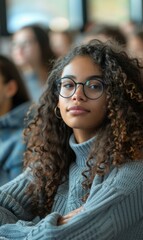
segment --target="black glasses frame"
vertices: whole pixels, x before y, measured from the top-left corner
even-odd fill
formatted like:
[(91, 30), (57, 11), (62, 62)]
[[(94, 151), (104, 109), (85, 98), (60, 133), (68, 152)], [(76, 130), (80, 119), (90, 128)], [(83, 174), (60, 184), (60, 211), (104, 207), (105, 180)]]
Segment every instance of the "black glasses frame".
[(56, 81), (56, 83), (57, 91), (60, 96), (64, 98), (68, 98), (72, 97), (75, 93), (77, 89), (77, 85), (82, 85), (83, 87), (83, 92), (85, 96), (89, 99), (94, 100), (98, 99), (103, 95), (104, 89), (106, 84), (103, 82), (102, 77), (95, 77), (94, 80), (95, 80), (99, 81), (102, 85), (103, 87), (102, 92), (100, 96), (96, 98), (91, 98), (87, 96), (85, 91), (84, 86), (86, 85), (87, 81), (92, 80), (92, 79), (88, 79), (85, 83), (80, 82), (76, 82), (71, 78), (69, 76), (68, 79), (72, 80), (75, 85), (75, 88), (72, 94), (73, 95), (71, 95), (67, 97), (66, 97), (62, 95), (61, 94), (59, 89), (60, 89), (59, 87), (62, 79), (64, 79), (68, 77), (64, 77), (59, 79)]

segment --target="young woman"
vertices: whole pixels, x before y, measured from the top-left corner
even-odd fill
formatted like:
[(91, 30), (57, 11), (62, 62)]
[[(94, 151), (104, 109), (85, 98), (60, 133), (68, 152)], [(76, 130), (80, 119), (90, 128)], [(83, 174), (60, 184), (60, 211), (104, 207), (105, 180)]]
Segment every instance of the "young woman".
[(5, 56), (0, 55), (0, 185), (6, 183), (14, 178), (22, 172), (23, 164), (23, 153), (25, 150), (25, 144), (23, 143), (22, 132), (24, 128), (24, 119), (30, 105), (29, 98), (21, 77), (14, 63)]
[(57, 60), (47, 82), (47, 87), (42, 97), (41, 102), (34, 120), (25, 131), (25, 136), (28, 141), (28, 146), (25, 156), (25, 172), (8, 184), (0, 188), (0, 236), (10, 239), (38, 240), (56, 239), (109, 240), (139, 240), (143, 239), (143, 145), (143, 78), (137, 60), (131, 59), (123, 52), (106, 43), (102, 43), (96, 40), (86, 45), (77, 46), (62, 59)]
[(51, 69), (52, 64), (52, 60), (55, 58), (50, 46), (50, 41), (48, 35), (48, 34), (45, 29), (41, 26), (33, 24), (33, 25), (24, 26), (13, 34), (12, 39), (12, 49), (11, 54), (12, 58), (15, 63), (19, 68), (21, 70), (24, 77), (25, 83), (29, 92), (30, 96), (32, 100), (38, 102), (39, 98), (43, 91), (43, 87), (47, 79), (47, 77)]

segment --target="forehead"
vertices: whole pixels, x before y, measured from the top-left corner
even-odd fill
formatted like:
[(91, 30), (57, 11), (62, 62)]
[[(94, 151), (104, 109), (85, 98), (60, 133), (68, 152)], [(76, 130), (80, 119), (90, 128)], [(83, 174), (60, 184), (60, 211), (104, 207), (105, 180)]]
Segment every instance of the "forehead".
[(90, 57), (86, 56), (76, 56), (68, 65), (67, 64), (63, 70), (62, 75), (62, 77), (66, 75), (72, 75), (84, 77), (85, 76), (97, 75), (101, 75), (102, 73), (101, 67), (97, 64), (93, 62), (93, 61)]
[(26, 38), (26, 39), (29, 38), (27, 39), (34, 37), (35, 35), (32, 29), (23, 29), (18, 32), (14, 34), (13, 38), (14, 42), (16, 40), (22, 40)]

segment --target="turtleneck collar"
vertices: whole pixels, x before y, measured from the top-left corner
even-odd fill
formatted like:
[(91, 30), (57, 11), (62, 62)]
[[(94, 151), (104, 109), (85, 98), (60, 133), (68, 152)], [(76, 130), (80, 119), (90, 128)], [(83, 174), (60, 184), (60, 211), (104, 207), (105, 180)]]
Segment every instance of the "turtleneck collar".
[(74, 152), (76, 156), (76, 161), (77, 165), (82, 166), (86, 166), (86, 161), (88, 156), (93, 143), (94, 143), (96, 137), (94, 137), (85, 142), (81, 143), (80, 144), (76, 143), (74, 136), (74, 134), (72, 134), (70, 138), (69, 143), (70, 146)]

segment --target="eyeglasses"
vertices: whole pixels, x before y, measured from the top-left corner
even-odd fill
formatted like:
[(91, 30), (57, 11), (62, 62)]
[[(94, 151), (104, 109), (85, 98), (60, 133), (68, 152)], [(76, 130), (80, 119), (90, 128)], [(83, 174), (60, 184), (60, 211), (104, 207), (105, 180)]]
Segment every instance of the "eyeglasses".
[(36, 40), (34, 37), (33, 39), (29, 39), (17, 42), (19, 41), (16, 42), (15, 40), (12, 44), (12, 49), (21, 48), (25, 49), (26, 48), (31, 47), (36, 41)]
[(104, 85), (105, 85), (103, 81), (102, 82), (102, 77), (98, 76), (92, 79), (88, 80), (84, 83), (80, 82), (76, 82), (72, 79), (68, 77), (64, 77), (58, 80), (57, 83), (57, 90), (59, 95), (64, 98), (69, 98), (73, 96), (76, 91), (78, 85), (82, 85), (83, 87), (83, 91), (85, 96), (89, 99), (93, 100), (97, 99), (101, 97), (104, 91)]

